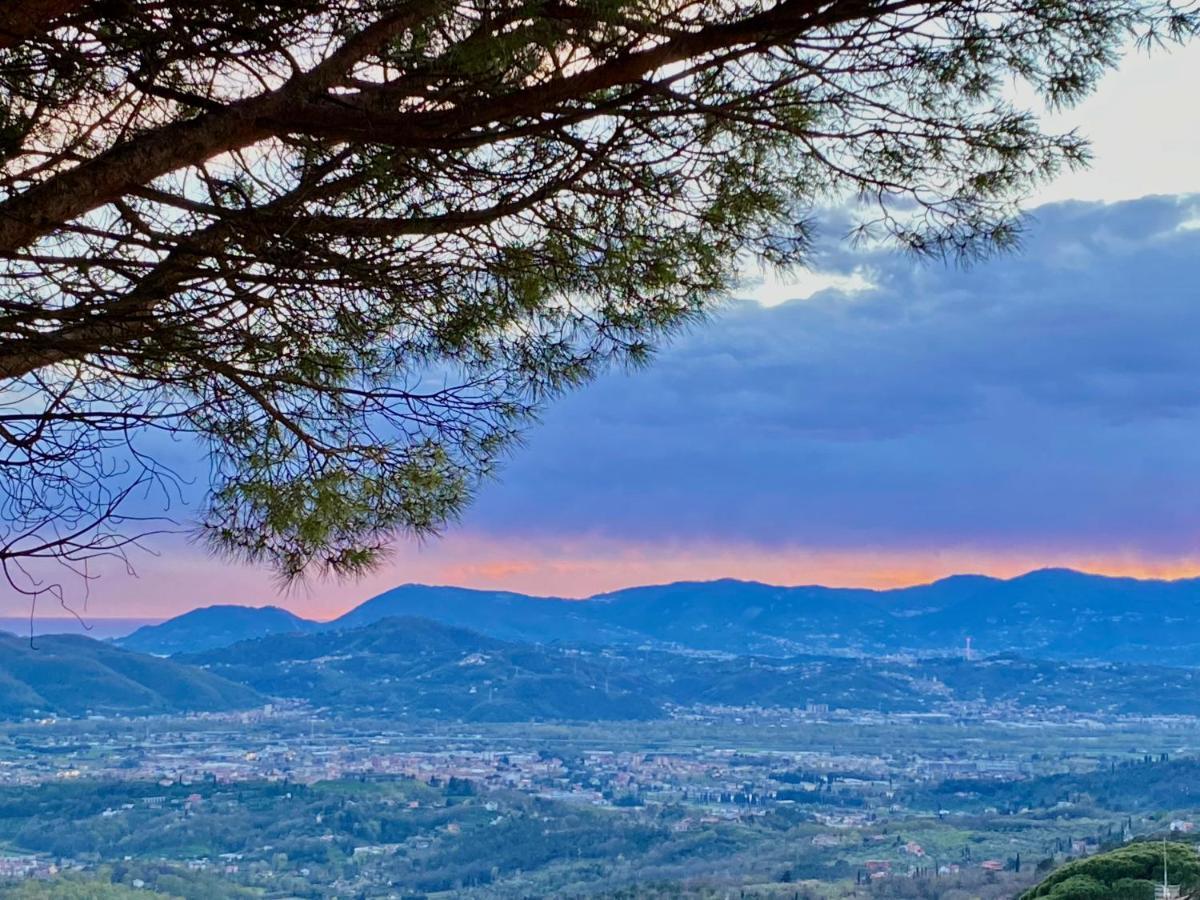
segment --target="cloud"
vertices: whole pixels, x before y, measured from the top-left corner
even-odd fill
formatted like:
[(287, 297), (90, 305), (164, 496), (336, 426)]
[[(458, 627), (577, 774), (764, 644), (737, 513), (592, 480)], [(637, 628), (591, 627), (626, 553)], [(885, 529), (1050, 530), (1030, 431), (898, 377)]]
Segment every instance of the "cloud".
[(869, 270), (871, 289), (829, 290), (769, 308), (750, 302), (734, 303), (664, 351), (646, 371), (616, 374), (558, 403), (467, 518), (469, 528), (509, 535), (586, 534), (632, 541), (671, 539), (830, 547), (932, 548), (946, 546), (1076, 548), (1086, 551), (1188, 552), (1200, 534), (1200, 356), (1194, 348), (1200, 324), (1200, 231), (1181, 226), (1196, 218), (1196, 198), (1154, 197), (1109, 205), (1073, 202), (1036, 209), (1022, 251), (963, 270), (923, 264), (881, 252), (863, 255), (829, 245), (818, 259), (820, 271), (846, 276)]

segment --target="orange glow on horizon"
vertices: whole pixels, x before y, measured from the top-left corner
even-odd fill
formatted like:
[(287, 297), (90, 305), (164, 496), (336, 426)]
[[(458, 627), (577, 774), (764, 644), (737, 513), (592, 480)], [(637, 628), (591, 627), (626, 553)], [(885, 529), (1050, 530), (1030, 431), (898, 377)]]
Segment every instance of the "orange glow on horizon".
[(446, 583), (467, 587), (521, 591), (525, 593), (578, 598), (639, 585), (732, 578), (786, 586), (811, 585), (867, 588), (883, 590), (925, 584), (955, 574), (976, 574), (1008, 579), (1041, 568), (1068, 568), (1105, 576), (1171, 580), (1200, 576), (1200, 558), (1153, 560), (1135, 554), (1105, 555), (1050, 553), (919, 552), (740, 548), (726, 550), (711, 548), (678, 548), (661, 554), (637, 550), (618, 556), (492, 560), (485, 563), (458, 563), (445, 568)]
[[(577, 598), (633, 586), (678, 581), (734, 578), (787, 586), (815, 584), (883, 589), (927, 583), (952, 574), (980, 574), (1007, 579), (1043, 567), (1066, 567), (1103, 575), (1171, 579), (1200, 575), (1200, 557), (1160, 558), (1132, 551), (1106, 554), (1068, 551), (1003, 551), (964, 547), (940, 550), (842, 549), (667, 542), (633, 545), (602, 538), (511, 540), (461, 532), (424, 545), (401, 545), (382, 569), (355, 583), (315, 581), (281, 589), (265, 571), (236, 566), (204, 556), (191, 547), (163, 548), (162, 556), (140, 560), (139, 577), (132, 580), (116, 569), (92, 584), (86, 615), (97, 617), (169, 617), (196, 607), (222, 603), (282, 606), (308, 618), (331, 619), (388, 588), (411, 582)], [(29, 615), (27, 600), (1, 595), (0, 615)], [(45, 603), (46, 615), (58, 612), (54, 603)]]

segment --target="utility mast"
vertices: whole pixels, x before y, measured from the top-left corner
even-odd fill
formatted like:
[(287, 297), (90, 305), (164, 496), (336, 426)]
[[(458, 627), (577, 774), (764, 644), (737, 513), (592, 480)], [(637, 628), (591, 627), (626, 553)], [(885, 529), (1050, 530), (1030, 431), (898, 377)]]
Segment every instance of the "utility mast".
[(1155, 896), (1156, 900), (1175, 900), (1180, 896), (1177, 887), (1173, 890), (1168, 878), (1167, 840), (1164, 835), (1163, 842), (1163, 881), (1161, 887), (1155, 885)]

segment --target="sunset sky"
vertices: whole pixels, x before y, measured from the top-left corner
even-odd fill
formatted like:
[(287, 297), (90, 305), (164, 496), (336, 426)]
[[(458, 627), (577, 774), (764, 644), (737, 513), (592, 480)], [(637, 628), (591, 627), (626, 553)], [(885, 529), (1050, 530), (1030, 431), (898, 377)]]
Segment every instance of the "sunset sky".
[[(1022, 252), (962, 270), (914, 262), (894, 254), (847, 250), (836, 214), (830, 214), (813, 272), (785, 284), (748, 278), (741, 297), (662, 351), (647, 370), (615, 373), (553, 405), (461, 522), (437, 540), (397, 546), (389, 565), (362, 583), (302, 585), (282, 594), (267, 574), (215, 561), (181, 538), (163, 538), (149, 545), (160, 554), (135, 556), (138, 579), (113, 570), (92, 586), (87, 610), (94, 616), (165, 616), (216, 602), (285, 605), (302, 614), (327, 618), (390, 586), (415, 580), (577, 597), (637, 583), (730, 576), (780, 583), (892, 586), (964, 571), (1009, 575), (1045, 565), (1067, 565), (1100, 572), (1176, 577), (1200, 572), (1200, 117), (1191, 111), (1200, 74), (1200, 43), (1170, 55), (1132, 56), (1083, 107), (1055, 116), (1054, 127), (1077, 127), (1094, 140), (1095, 166), (1046, 187), (1035, 200)], [(26, 600), (0, 592), (0, 615), (27, 613)]]

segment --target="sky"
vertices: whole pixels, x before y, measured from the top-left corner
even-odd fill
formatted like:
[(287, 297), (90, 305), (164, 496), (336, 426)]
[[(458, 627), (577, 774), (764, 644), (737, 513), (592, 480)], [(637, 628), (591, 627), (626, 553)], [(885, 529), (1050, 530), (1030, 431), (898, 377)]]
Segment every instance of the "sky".
[[(162, 539), (135, 560), (138, 577), (110, 571), (90, 587), (88, 615), (162, 617), (211, 603), (279, 604), (315, 618), (332, 617), (396, 583), (427, 582), (576, 597), (641, 583), (731, 576), (784, 584), (818, 583), (878, 587), (917, 583), (960, 571), (1010, 576), (1045, 565), (1064, 565), (1104, 573), (1170, 577), (1200, 574), (1200, 162), (1200, 122), (1190, 87), (1200, 82), (1200, 43), (1168, 54), (1130, 56), (1081, 107), (1051, 117), (1052, 127), (1077, 127), (1094, 141), (1095, 164), (1044, 187), (1031, 201), (1028, 231), (1021, 251), (964, 270), (923, 263), (882, 251), (848, 251), (831, 226), (809, 272), (788, 282), (748, 280), (736, 299), (662, 350), (648, 369), (613, 373), (554, 404), (460, 522), (436, 540), (398, 543), (387, 565), (359, 583), (305, 583), (282, 592), (267, 573), (214, 560), (181, 539)], [(0, 616), (28, 613), (27, 600), (0, 592)]]

